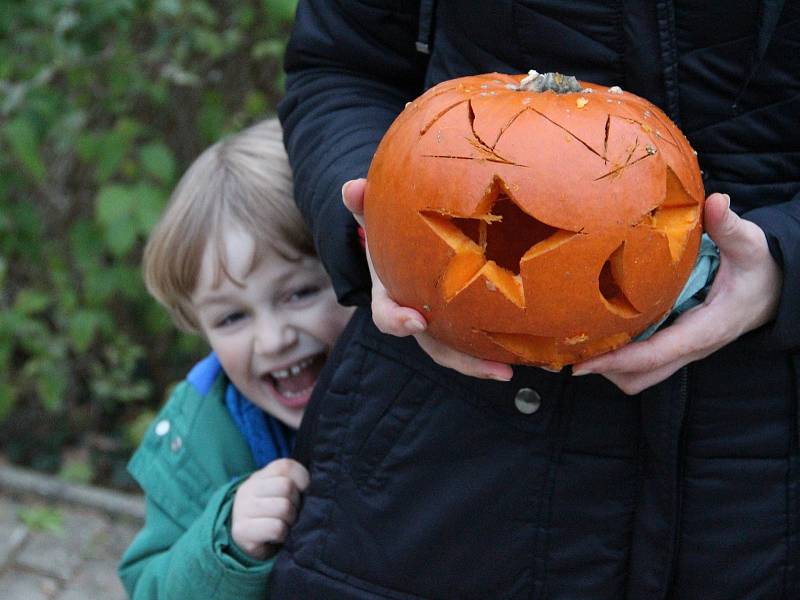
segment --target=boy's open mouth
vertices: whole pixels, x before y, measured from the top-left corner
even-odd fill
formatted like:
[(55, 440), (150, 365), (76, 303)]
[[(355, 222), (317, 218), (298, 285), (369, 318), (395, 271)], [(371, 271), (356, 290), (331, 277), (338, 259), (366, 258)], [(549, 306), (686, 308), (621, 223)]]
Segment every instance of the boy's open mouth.
[(283, 369), (270, 372), (263, 377), (271, 384), (287, 405), (293, 407), (296, 402), (304, 399), (312, 391), (327, 356), (323, 352), (303, 359)]

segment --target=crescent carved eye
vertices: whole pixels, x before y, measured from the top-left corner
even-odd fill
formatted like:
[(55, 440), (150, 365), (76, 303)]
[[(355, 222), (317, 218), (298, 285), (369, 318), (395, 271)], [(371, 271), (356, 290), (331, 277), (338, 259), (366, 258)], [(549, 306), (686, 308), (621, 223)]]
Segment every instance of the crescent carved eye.
[(624, 276), (623, 265), (623, 254), (625, 246), (624, 242), (619, 245), (605, 262), (600, 272), (599, 279), (599, 286), (600, 292), (609, 310), (625, 318), (631, 318), (641, 314), (633, 305), (623, 292), (623, 280)]

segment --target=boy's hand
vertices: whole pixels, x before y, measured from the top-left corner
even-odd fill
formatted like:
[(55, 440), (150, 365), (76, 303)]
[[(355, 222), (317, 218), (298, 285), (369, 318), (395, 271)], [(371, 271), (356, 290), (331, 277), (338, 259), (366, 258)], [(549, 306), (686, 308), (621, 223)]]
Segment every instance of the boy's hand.
[[(453, 369), (463, 374), (480, 378), (508, 381), (513, 375), (511, 366), (503, 363), (485, 360), (465, 354), (450, 347), (435, 339), (425, 332), (427, 323), (422, 315), (412, 308), (400, 306), (390, 297), (374, 269), (369, 252), (369, 235), (365, 229), (367, 258), (372, 280), (372, 314), (375, 325), (381, 332), (399, 337), (413, 335), (422, 349), (439, 365)], [(346, 182), (342, 189), (342, 197), (345, 205), (360, 225), (364, 227), (363, 207), (366, 179), (359, 179)]]
[(275, 555), (279, 545), (283, 543), (290, 527), (294, 523), (300, 503), (300, 495), (309, 485), (309, 474), (305, 467), (293, 459), (278, 459), (252, 474), (239, 488), (235, 495), (232, 514), (231, 531), (234, 542), (249, 556), (258, 560), (265, 560)]

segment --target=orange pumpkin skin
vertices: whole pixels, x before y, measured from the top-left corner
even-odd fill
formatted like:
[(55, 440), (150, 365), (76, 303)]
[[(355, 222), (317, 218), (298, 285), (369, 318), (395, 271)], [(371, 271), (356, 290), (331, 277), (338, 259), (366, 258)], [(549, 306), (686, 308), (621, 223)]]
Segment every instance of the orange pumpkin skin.
[(458, 350), (490, 360), (559, 368), (619, 347), (668, 313), (694, 266), (701, 236), (704, 192), (696, 156), (685, 137), (661, 110), (634, 94), (580, 81), (583, 91), (566, 93), (522, 91), (518, 86), (523, 77), (492, 73), (443, 82), (408, 104), (383, 137), (370, 167), (365, 195), (365, 217), (372, 263), (392, 298), (402, 305), (413, 307), (426, 317), (430, 334)]

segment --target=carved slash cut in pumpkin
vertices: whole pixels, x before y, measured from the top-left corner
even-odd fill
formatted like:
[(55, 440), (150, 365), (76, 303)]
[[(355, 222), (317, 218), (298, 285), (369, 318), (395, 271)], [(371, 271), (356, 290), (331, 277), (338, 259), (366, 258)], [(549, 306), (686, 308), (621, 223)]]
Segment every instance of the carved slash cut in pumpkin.
[(630, 336), (625, 333), (618, 333), (599, 340), (591, 340), (587, 335), (580, 335), (562, 340), (555, 338), (522, 334), (516, 334), (483, 332), (494, 344), (519, 357), (526, 362), (534, 364), (563, 364), (573, 359), (576, 353), (587, 352), (594, 354), (606, 351), (618, 347), (629, 340)]
[(695, 154), (681, 132), (659, 108), (632, 94), (578, 81), (561, 89), (528, 87), (525, 76), (492, 73), (443, 82), (406, 106), (380, 142), (368, 174), (365, 195), (365, 217), (372, 263), (393, 300), (425, 313), (429, 334), (455, 349), (490, 360), (560, 367), (621, 346), (669, 311), (693, 267), (702, 232), (703, 186)]

